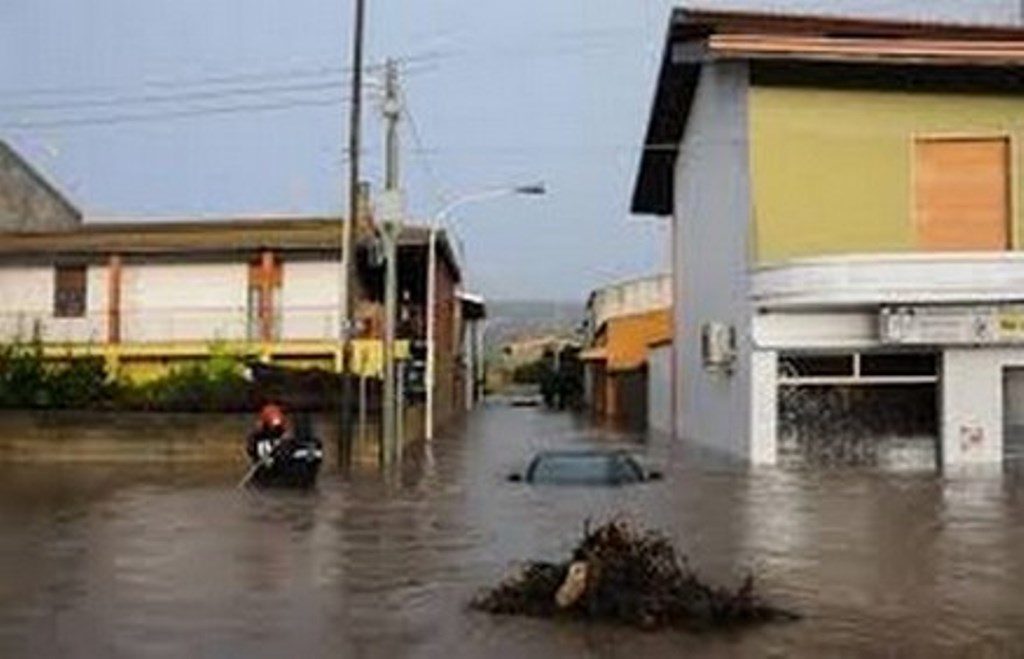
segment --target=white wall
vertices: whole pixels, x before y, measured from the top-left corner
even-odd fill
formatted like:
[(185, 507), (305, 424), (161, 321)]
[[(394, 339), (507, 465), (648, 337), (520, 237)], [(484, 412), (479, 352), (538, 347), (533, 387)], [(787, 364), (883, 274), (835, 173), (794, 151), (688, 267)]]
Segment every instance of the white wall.
[(133, 342), (238, 340), (246, 338), (248, 263), (221, 263), (139, 264), (125, 263), (122, 274), (122, 341)]
[(31, 338), (34, 324), (38, 321), (44, 341), (53, 342), (101, 342), (105, 339), (106, 323), (106, 268), (102, 266), (90, 266), (87, 270), (87, 288), (86, 315), (82, 318), (55, 318), (53, 313), (55, 278), (54, 266), (0, 266), (0, 341), (27, 340)]
[(597, 329), (610, 318), (642, 313), (667, 307), (671, 304), (671, 274), (662, 274), (616, 283), (594, 291), (588, 305), (589, 324), (592, 331)]
[[(675, 318), (679, 392), (677, 398), (677, 434), (743, 461), (762, 460), (764, 452), (753, 452), (751, 442), (752, 413), (751, 404), (751, 311), (748, 286), (749, 222), (750, 216), (747, 102), (748, 68), (742, 63), (714, 63), (703, 67), (676, 167), (675, 234), (674, 262), (677, 266)], [(700, 350), (700, 327), (710, 321), (732, 324), (736, 328), (739, 354), (733, 375), (707, 373), (703, 368)]]
[(1004, 370), (1024, 367), (1024, 349), (1000, 349), (967, 348), (946, 350), (943, 355), (942, 370), (941, 426), (942, 432), (941, 450), (943, 467), (951, 467), (979, 464), (997, 464), (1003, 459), (1004, 421)]
[(337, 339), (340, 335), (339, 324), (340, 270), (338, 261), (289, 261), (286, 257), (283, 263), (282, 299), (283, 317), (282, 338), (293, 340), (326, 340)]
[(648, 374), (647, 384), (648, 388), (647, 397), (648, 410), (647, 417), (648, 428), (653, 432), (671, 435), (673, 431), (672, 426), (672, 381), (671, 377), (672, 349), (671, 344), (666, 344), (649, 350), (647, 358)]
[[(135, 342), (242, 340), (247, 339), (248, 307), (248, 264), (244, 260), (234, 263), (135, 263), (129, 260), (122, 266), (122, 342)], [(90, 265), (87, 272), (87, 317), (78, 319), (53, 318), (54, 266), (0, 266), (0, 341), (31, 338), (34, 320), (40, 320), (44, 340), (52, 342), (105, 342), (107, 335), (107, 267)], [(328, 340), (338, 338), (339, 267), (336, 261), (287, 261), (283, 262), (283, 278), (279, 308), (282, 313), (282, 340)]]
[(877, 308), (867, 310), (845, 309), (797, 312), (764, 311), (753, 318), (754, 343), (758, 348), (779, 349), (813, 349), (817, 348), (840, 349), (861, 349), (879, 346), (879, 321)]
[(466, 319), (463, 323), (463, 330), (461, 351), (462, 359), (465, 410), (469, 411), (477, 404), (478, 383), (483, 381), (484, 371), (483, 338), (485, 320), (481, 319), (475, 320)]

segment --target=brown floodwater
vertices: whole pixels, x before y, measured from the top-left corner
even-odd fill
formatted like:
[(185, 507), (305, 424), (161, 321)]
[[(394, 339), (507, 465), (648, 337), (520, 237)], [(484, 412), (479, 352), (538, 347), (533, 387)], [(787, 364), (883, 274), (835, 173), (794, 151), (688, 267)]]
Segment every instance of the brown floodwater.
[[(405, 459), (401, 475), (388, 480), (360, 471), (345, 479), (328, 469), (314, 493), (238, 491), (239, 463), (3, 464), (0, 468), (0, 656), (421, 657), (682, 656), (757, 656), (1019, 654), (1024, 646), (1024, 479), (1013, 470), (941, 476), (927, 470), (894, 472), (849, 469), (744, 471), (714, 462), (687, 447), (652, 440), (636, 447), (667, 474), (663, 482), (618, 489), (532, 488), (504, 480), (538, 446), (629, 441), (608, 432), (597, 432), (567, 415), (496, 406), (479, 410), (459, 429)], [(466, 610), (470, 596), (503, 576), (517, 559), (560, 557), (572, 546), (587, 518), (599, 520), (621, 513), (668, 532), (703, 575), (731, 583), (753, 568), (767, 597), (806, 616), (802, 621), (719, 634), (649, 633), (606, 626), (492, 617)]]

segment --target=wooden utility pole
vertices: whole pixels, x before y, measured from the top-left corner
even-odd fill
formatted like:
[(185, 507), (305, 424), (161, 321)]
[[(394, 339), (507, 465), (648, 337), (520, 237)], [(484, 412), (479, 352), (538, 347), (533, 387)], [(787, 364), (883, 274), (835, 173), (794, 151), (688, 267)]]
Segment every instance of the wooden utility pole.
[(356, 227), (360, 211), (360, 178), (359, 163), (361, 143), (361, 117), (365, 0), (354, 0), (355, 6), (352, 59), (352, 84), (349, 123), (349, 142), (348, 146), (349, 164), (349, 213), (342, 226), (342, 260), (340, 321), (341, 365), (340, 420), (338, 444), (338, 460), (341, 467), (346, 468), (350, 465), (353, 436), (353, 395), (351, 339), (354, 328), (355, 285), (356, 271), (355, 244)]

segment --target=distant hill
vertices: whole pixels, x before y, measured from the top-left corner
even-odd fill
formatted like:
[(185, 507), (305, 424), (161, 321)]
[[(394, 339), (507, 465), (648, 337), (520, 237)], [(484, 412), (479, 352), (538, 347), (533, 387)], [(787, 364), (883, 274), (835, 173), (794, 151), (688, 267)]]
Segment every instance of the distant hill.
[(580, 326), (584, 317), (584, 304), (575, 302), (559, 302), (528, 300), (504, 300), (500, 301), (488, 301), (487, 311), (488, 315), (485, 343), (488, 351), (508, 341), (532, 338), (548, 335), (573, 335)]

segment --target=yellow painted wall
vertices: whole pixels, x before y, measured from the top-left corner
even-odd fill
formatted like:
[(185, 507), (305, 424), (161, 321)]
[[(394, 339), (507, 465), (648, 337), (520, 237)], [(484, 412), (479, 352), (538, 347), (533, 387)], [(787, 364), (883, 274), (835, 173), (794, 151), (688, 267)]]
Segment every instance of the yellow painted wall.
[(671, 337), (672, 329), (671, 309), (666, 308), (643, 313), (614, 317), (607, 321), (607, 339), (605, 347), (607, 352), (607, 369), (611, 372), (638, 368), (646, 362), (649, 344), (662, 341)]
[[(794, 258), (843, 253), (911, 251), (915, 250), (912, 211), (912, 146), (914, 135), (971, 134), (1010, 134), (1013, 140), (1016, 191), (1023, 189), (1020, 142), (1024, 136), (1024, 98), (972, 95), (843, 90), (824, 90), (755, 86), (750, 93), (750, 118), (752, 202), (755, 261), (767, 263)], [(1019, 203), (1015, 211), (1014, 245), (1019, 248), (1020, 227), (1024, 222)]]
[[(103, 357), (119, 375), (137, 382), (145, 382), (165, 376), (174, 368), (193, 363), (205, 363), (216, 351), (237, 358), (265, 356), (271, 363), (298, 368), (333, 368), (338, 347), (334, 342), (285, 342), (266, 344), (236, 343), (214, 344), (191, 342), (193, 343), (99, 344), (48, 345), (44, 347), (44, 357), (53, 361), (86, 357)], [(352, 371), (371, 378), (380, 378), (383, 372), (383, 342), (375, 339), (357, 339), (352, 342), (353, 356)], [(395, 342), (395, 358), (401, 360), (410, 359), (410, 344), (406, 339)]]

